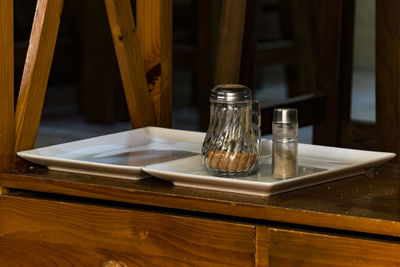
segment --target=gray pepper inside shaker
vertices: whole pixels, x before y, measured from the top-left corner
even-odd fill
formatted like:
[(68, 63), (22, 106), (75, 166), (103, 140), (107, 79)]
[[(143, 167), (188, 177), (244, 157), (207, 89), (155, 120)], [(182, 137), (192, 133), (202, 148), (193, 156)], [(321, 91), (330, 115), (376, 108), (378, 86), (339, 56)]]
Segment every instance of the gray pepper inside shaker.
[(298, 147), (297, 134), (298, 132), (297, 109), (277, 108), (279, 109), (274, 109), (273, 116), (272, 130), (274, 135), (273, 140), (272, 166), (273, 172), (273, 176), (277, 178), (287, 178), (294, 177), (298, 175), (297, 167)]

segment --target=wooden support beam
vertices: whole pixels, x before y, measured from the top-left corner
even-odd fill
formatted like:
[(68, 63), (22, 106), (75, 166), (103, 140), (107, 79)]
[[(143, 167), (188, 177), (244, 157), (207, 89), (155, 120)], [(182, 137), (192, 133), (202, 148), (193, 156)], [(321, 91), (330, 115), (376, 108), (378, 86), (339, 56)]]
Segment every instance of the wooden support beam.
[(157, 124), (157, 121), (150, 93), (149, 92), (140, 45), (138, 38), (130, 1), (131, 0), (105, 0), (106, 8), (110, 27), (113, 39), (124, 89), (131, 121), (133, 128), (138, 128)]
[(15, 150), (19, 151), (33, 148), (35, 144), (36, 138), (41, 116), (44, 99), (49, 75), (59, 27), (63, 4), (63, 0), (38, 0), (30, 38), (30, 42), (25, 63), (21, 85), (17, 103), (15, 118), (16, 122), (16, 139)]
[(0, 58), (1, 62), (0, 69), (0, 130), (0, 171), (4, 171), (13, 169), (14, 159), (14, 61), (13, 20), (13, 0), (2, 0), (0, 3)]
[[(390, 0), (380, 0), (376, 2), (376, 118), (377, 140), (377, 148), (380, 150), (394, 152), (400, 155), (400, 61), (400, 1)], [(395, 159), (396, 162), (400, 162), (400, 158), (398, 155)]]
[(136, 14), (137, 31), (144, 63), (149, 92), (150, 92), (153, 102), (155, 114), (157, 118), (157, 125), (165, 127), (171, 127), (172, 101), (172, 12), (172, 0), (136, 0)]

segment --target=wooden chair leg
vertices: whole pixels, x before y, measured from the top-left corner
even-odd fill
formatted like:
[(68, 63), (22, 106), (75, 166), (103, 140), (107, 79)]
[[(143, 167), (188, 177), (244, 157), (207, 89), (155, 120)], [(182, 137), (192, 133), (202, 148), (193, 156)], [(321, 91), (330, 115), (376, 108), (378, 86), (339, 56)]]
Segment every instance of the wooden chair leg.
[(216, 54), (216, 47), (217, 41), (220, 7), (220, 1), (210, 0), (197, 1), (197, 51), (199, 51), (197, 54), (197, 82), (195, 86), (195, 90), (196, 102), (198, 110), (199, 124), (199, 129), (203, 131), (207, 130), (209, 123), (209, 101), (210, 91), (214, 85)]
[[(400, 87), (400, 22), (400, 2), (392, 0), (380, 0), (376, 2), (376, 121), (377, 145), (379, 150), (395, 152), (400, 155)], [(400, 157), (398, 156), (394, 160), (400, 163)]]
[[(324, 110), (320, 111), (324, 113), (326, 118), (324, 122), (314, 126), (314, 143), (319, 144), (335, 146), (340, 145), (341, 139), (341, 125), (340, 121), (344, 119), (345, 115), (350, 107), (351, 77), (351, 73), (352, 61), (344, 58), (349, 57), (347, 49), (352, 53), (352, 48), (353, 40), (344, 34), (344, 28), (353, 27), (354, 19), (354, 12), (350, 12), (344, 11), (348, 8), (354, 7), (354, 0), (319, 0), (317, 10), (317, 30), (316, 32), (318, 53), (317, 58), (317, 89), (325, 94), (326, 98), (326, 105)], [(344, 71), (350, 72), (350, 75), (345, 75)]]
[(13, 20), (13, 0), (4, 0), (0, 2), (0, 56), (1, 60), (0, 77), (0, 135), (0, 171), (5, 171), (13, 169), (14, 163), (14, 61)]
[(291, 0), (292, 11), (293, 17), (292, 21), (294, 45), (295, 45), (296, 53), (295, 69), (297, 78), (297, 87), (294, 87), (294, 90), (289, 93), (291, 97), (315, 92), (316, 88), (316, 84), (315, 51), (313, 26), (315, 25), (313, 19), (313, 8), (311, 0)]
[(105, 0), (106, 8), (111, 31), (113, 39), (124, 89), (131, 121), (133, 128), (138, 128), (157, 124), (156, 118), (150, 94), (148, 89), (143, 60), (141, 54), (140, 44), (137, 35), (136, 28), (132, 11), (130, 0)]
[(38, 0), (30, 38), (30, 42), (25, 63), (21, 85), (17, 103), (15, 116), (16, 124), (16, 137), (15, 150), (18, 151), (34, 148), (35, 143), (43, 106), (44, 99), (49, 75), (58, 32), (60, 20), (63, 4), (63, 0)]
[(244, 27), (246, 10), (246, 0), (223, 0), (222, 2), (217, 49), (216, 69), (215, 84), (228, 83), (238, 83), (239, 81), (240, 66), (242, 49)]
[(240, 74), (239, 82), (244, 85), (248, 86), (249, 88), (254, 89), (254, 76), (256, 61), (258, 26), (258, 21), (260, 9), (260, 0), (250, 0), (252, 1), (247, 1), (246, 10), (244, 30), (243, 39), (242, 51), (241, 55)]
[(84, 0), (79, 3), (81, 17), (79, 27), (81, 32), (82, 46), (81, 44), (82, 62), (82, 78), (79, 98), (80, 102), (80, 109), (86, 121), (93, 122), (111, 123), (119, 119), (119, 110), (127, 112), (123, 109), (126, 105), (123, 95), (123, 88), (114, 50), (113, 42), (111, 36), (105, 8), (103, 1), (95, 0)]
[(151, 95), (157, 120), (158, 126), (171, 127), (172, 101), (172, 11), (172, 0), (136, 0), (136, 17), (137, 29), (141, 50), (143, 56), (144, 64), (149, 91)]

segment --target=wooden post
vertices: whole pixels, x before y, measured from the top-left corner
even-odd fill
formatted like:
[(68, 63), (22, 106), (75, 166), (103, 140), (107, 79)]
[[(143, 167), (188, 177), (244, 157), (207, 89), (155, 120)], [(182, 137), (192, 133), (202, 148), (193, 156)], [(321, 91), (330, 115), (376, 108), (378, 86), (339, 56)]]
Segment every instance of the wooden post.
[[(400, 1), (392, 0), (380, 0), (376, 2), (376, 116), (377, 146), (378, 150), (395, 152), (400, 155), (400, 61)], [(399, 155), (395, 159), (396, 162), (400, 162)]]
[(240, 66), (242, 49), (243, 35), (245, 21), (246, 7), (246, 0), (223, 0), (222, 2), (218, 41), (217, 50), (216, 71), (215, 84), (228, 83), (238, 83), (239, 81)]
[(16, 110), (16, 139), (15, 150), (19, 151), (33, 148), (35, 144), (36, 138), (41, 116), (44, 99), (49, 75), (59, 27), (63, 4), (63, 0), (38, 0), (30, 38), (29, 46), (25, 63), (21, 85)]
[(172, 101), (172, 11), (172, 0), (136, 0), (136, 14), (137, 31), (144, 63), (144, 67), (148, 84), (148, 88), (152, 98), (158, 126), (171, 127)]
[(132, 11), (130, 0), (105, 0), (106, 8), (110, 27), (113, 39), (124, 89), (131, 121), (133, 128), (148, 126), (157, 124), (157, 120), (155, 114), (151, 97), (148, 88), (143, 60), (141, 53), (140, 44), (137, 35), (136, 28)]
[(0, 144), (0, 171), (4, 171), (13, 169), (14, 163), (14, 61), (13, 20), (13, 0), (2, 0), (0, 3), (0, 58), (1, 62), (0, 69)]

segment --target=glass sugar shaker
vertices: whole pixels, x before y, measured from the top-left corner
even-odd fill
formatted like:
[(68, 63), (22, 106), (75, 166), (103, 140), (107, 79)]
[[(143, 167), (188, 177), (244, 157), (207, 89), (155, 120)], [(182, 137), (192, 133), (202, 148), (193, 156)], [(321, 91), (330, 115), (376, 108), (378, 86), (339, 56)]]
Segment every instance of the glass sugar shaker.
[(260, 103), (253, 100), (251, 90), (246, 86), (235, 84), (225, 84), (219, 85), (212, 89), (210, 97), (210, 124), (202, 148), (202, 165), (215, 174), (220, 175), (244, 175), (255, 171), (258, 167), (260, 155)]
[(273, 137), (272, 160), (273, 176), (277, 178), (288, 178), (298, 176), (297, 160), (298, 156), (298, 142), (297, 137), (298, 129), (297, 110), (295, 109), (279, 108), (273, 110), (273, 121), (272, 125)]

